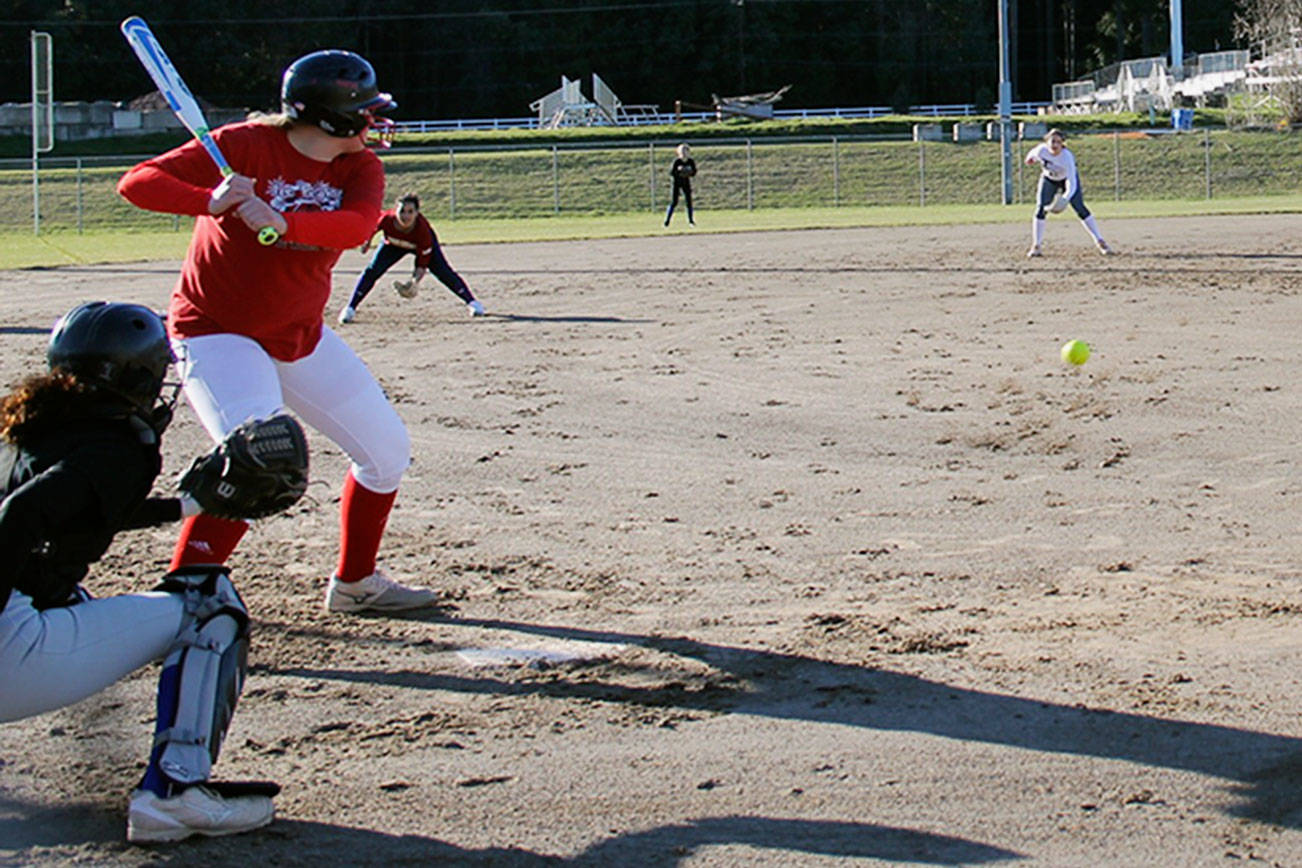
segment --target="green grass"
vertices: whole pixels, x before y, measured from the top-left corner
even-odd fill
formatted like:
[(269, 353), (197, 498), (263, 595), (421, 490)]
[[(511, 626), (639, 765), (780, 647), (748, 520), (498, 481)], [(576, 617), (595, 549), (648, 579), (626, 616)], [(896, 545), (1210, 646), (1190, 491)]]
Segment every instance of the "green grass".
[[(754, 209), (971, 204), (995, 201), (1000, 195), (999, 145), (989, 142), (920, 144), (844, 137), (814, 141), (757, 140), (753, 143), (702, 143), (695, 152), (701, 169), (694, 186), (700, 206), (715, 209)], [(421, 193), (426, 214), (437, 223), (473, 219), (615, 214), (663, 210), (670, 192), (666, 170), (672, 152), (662, 144), (605, 142), (605, 146), (533, 146), (499, 150), (479, 147), (389, 153), (384, 156), (390, 194), (410, 188)], [(1222, 132), (1186, 135), (1074, 135), (1070, 141), (1081, 165), (1088, 200), (1114, 199), (1205, 198), (1208, 166), (1216, 198), (1288, 193), (1302, 187), (1302, 138), (1277, 132)], [(115, 184), (130, 160), (85, 157), (78, 164), (50, 159), (42, 163), (40, 190), (43, 227), (55, 230), (108, 228), (163, 232), (179, 226), (174, 217), (137, 210), (116, 195)], [(0, 232), (22, 232), (31, 225), (31, 169), (17, 166), (0, 172)], [(1018, 202), (1032, 198), (1037, 174), (1015, 161)]]
[[(554, 130), (471, 130), (401, 135), (394, 146), (397, 153), (412, 147), (520, 146), (604, 142), (649, 142), (674, 143), (684, 140), (699, 142), (715, 139), (827, 136), (894, 136), (910, 134), (914, 123), (988, 122), (997, 119), (992, 113), (965, 117), (944, 117), (893, 115), (871, 119), (812, 118), (759, 121), (735, 118), (722, 122), (699, 122), (633, 127), (573, 127)], [(122, 154), (154, 154), (186, 142), (190, 135), (182, 130), (168, 132), (58, 143), (53, 156), (64, 157)], [(1170, 112), (1162, 112), (1151, 119), (1147, 113), (1111, 113), (1091, 115), (1015, 116), (1014, 121), (1048, 122), (1069, 132), (1144, 128), (1154, 125), (1170, 128)], [(23, 136), (0, 136), (0, 158), (30, 157), (30, 138)], [(1196, 109), (1195, 125), (1199, 127), (1224, 127), (1225, 109)]]
[(81, 264), (179, 259), (184, 256), (190, 235), (188, 231), (172, 232), (122, 232), (101, 229), (82, 234), (64, 231), (35, 235), (30, 232), (0, 234), (0, 269), (34, 268)]
[[(457, 220), (437, 226), (443, 242), (451, 244), (565, 240), (652, 236), (690, 231), (700, 233), (919, 225), (951, 225), (1027, 221), (1028, 206), (1005, 206), (994, 204), (954, 204), (922, 207), (910, 206), (792, 208), (697, 211), (698, 227), (690, 230), (681, 222), (683, 214), (669, 231), (662, 227), (659, 215), (646, 212), (627, 214)], [(190, 232), (128, 232), (101, 230), (84, 234), (61, 232), (36, 237), (30, 234), (0, 234), (0, 270), (93, 263), (180, 259), (184, 254)], [(1216, 199), (1170, 199), (1099, 202), (1093, 208), (1102, 220), (1224, 214), (1302, 212), (1302, 194)]]
[[(722, 215), (709, 225), (747, 229), (998, 219), (1001, 190), (999, 145), (990, 142), (952, 143), (829, 137), (814, 141), (757, 140), (753, 143), (705, 142), (694, 151), (701, 170), (694, 183), (697, 207)], [(384, 156), (389, 197), (408, 189), (420, 192), (425, 212), (446, 240), (502, 240), (518, 237), (584, 237), (642, 233), (644, 223), (654, 228), (670, 194), (667, 171), (672, 150), (656, 143), (606, 143), (602, 146), (534, 146), (500, 149), (478, 147), (389, 153)], [(1240, 200), (1280, 203), (1302, 188), (1302, 138), (1287, 133), (1222, 131), (1187, 135), (1079, 134), (1069, 139), (1083, 173), (1087, 203), (1103, 213), (1127, 213), (1132, 205), (1153, 214), (1147, 203), (1171, 199), (1171, 209), (1224, 210)], [(41, 227), (65, 252), (26, 242), (31, 232), (32, 187), (30, 168), (0, 169), (0, 234), (14, 238), (0, 257), (10, 265), (104, 260), (94, 247), (103, 233), (129, 232), (142, 248), (141, 259), (180, 254), (190, 221), (137, 209), (116, 194), (115, 185), (130, 160), (85, 157), (78, 163), (43, 161), (40, 177)], [(1021, 146), (1015, 156), (1015, 202), (1031, 202), (1039, 173), (1021, 164)], [(159, 247), (175, 243), (175, 254), (158, 254)]]

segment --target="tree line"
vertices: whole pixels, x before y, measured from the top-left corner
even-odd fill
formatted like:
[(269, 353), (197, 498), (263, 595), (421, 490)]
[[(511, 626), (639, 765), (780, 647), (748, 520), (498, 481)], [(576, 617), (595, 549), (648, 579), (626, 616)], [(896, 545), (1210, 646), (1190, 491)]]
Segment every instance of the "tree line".
[[(712, 94), (737, 95), (794, 85), (782, 105), (803, 107), (971, 102), (990, 105), (997, 94), (996, 0), (442, 0), (298, 1), (291, 16), (284, 5), (241, 0), (188, 0), (147, 16), (194, 92), (214, 105), (266, 109), (276, 104), (280, 72), (290, 59), (321, 47), (357, 50), (375, 64), (383, 88), (397, 96), (400, 119), (527, 115), (529, 102), (558, 87), (561, 74), (585, 80), (597, 71), (626, 103), (709, 103)], [(1010, 0), (1014, 48), (1014, 100), (1048, 100), (1053, 83), (1077, 78), (1119, 59), (1161, 55), (1169, 50), (1168, 0)], [(52, 33), (55, 46), (55, 97), (59, 100), (128, 100), (152, 89), (117, 31), (118, 21), (139, 10), (139, 0), (1, 0), (0, 101), (23, 102), (31, 98), (27, 35), (33, 29)], [(1184, 0), (1184, 45), (1188, 53), (1242, 47), (1235, 29), (1236, 0)]]

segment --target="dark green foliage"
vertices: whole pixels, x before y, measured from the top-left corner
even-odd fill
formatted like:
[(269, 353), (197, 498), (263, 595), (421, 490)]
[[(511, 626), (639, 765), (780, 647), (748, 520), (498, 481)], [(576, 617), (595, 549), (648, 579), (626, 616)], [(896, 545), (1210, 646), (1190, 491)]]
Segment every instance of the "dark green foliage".
[[(363, 3), (334, 0), (301, 0), (290, 7), (243, 0), (193, 0), (143, 9), (136, 0), (3, 0), (0, 101), (25, 101), (30, 93), (26, 33), (37, 28), (55, 36), (55, 98), (63, 100), (127, 100), (153, 89), (124, 46), (116, 25), (125, 16), (143, 11), (196, 94), (218, 106), (266, 109), (276, 105), (280, 72), (289, 60), (320, 47), (358, 50), (374, 62), (383, 87), (396, 94), (404, 118), (527, 116), (529, 102), (557, 87), (562, 74), (587, 81), (593, 70), (603, 75), (626, 103), (652, 103), (670, 111), (676, 99), (704, 105), (714, 93), (730, 95), (794, 86), (783, 106), (839, 106), (987, 102), (993, 99), (997, 68), (994, 0), (641, 0), (613, 3), (603, 0), (393, 0)], [(1166, 3), (1161, 0), (1012, 0), (1015, 41), (1015, 99), (1047, 100), (1050, 85), (1117, 59), (1165, 53), (1167, 41)], [(1190, 53), (1232, 47), (1233, 3), (1228, 0), (1184, 0), (1185, 46)]]

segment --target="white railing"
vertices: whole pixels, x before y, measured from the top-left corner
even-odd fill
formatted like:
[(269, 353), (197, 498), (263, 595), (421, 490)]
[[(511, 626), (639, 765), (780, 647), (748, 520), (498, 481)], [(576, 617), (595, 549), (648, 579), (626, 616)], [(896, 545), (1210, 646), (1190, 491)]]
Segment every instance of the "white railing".
[[(538, 116), (521, 117), (399, 121), (396, 128), (398, 133), (426, 133), (467, 130), (537, 129), (540, 123)], [(898, 114), (895, 109), (888, 106), (864, 106), (856, 107), (775, 109), (774, 118), (803, 119), (843, 118), (848, 119), (872, 119)], [(628, 125), (657, 125), (677, 122), (705, 122), (717, 120), (717, 114), (712, 111), (684, 112), (678, 115), (671, 112), (647, 112), (638, 116), (621, 115), (621, 119)], [(913, 116), (945, 117), (954, 116), (968, 116), (993, 113), (993, 108), (970, 103), (966, 104), (940, 104), (911, 106), (907, 113)], [(1052, 104), (1047, 101), (1021, 101), (1012, 104), (1012, 113), (1016, 115), (1031, 115)]]

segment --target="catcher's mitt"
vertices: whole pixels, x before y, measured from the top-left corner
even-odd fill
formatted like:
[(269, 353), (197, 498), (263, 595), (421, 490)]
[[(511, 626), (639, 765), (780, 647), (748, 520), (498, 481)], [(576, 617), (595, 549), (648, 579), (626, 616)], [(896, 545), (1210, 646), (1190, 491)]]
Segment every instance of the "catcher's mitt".
[(414, 279), (403, 280), (399, 279), (394, 281), (394, 288), (400, 297), (406, 299), (410, 299), (417, 296), (419, 289), (419, 282)]
[(210, 452), (197, 458), (178, 481), (178, 488), (196, 501), (205, 513), (221, 518), (234, 519), (262, 518), (284, 510), (295, 504), (305, 492), (308, 481), (308, 456), (306, 438), (300, 425), (291, 416), (280, 414), (264, 420), (251, 420), (238, 427)]

